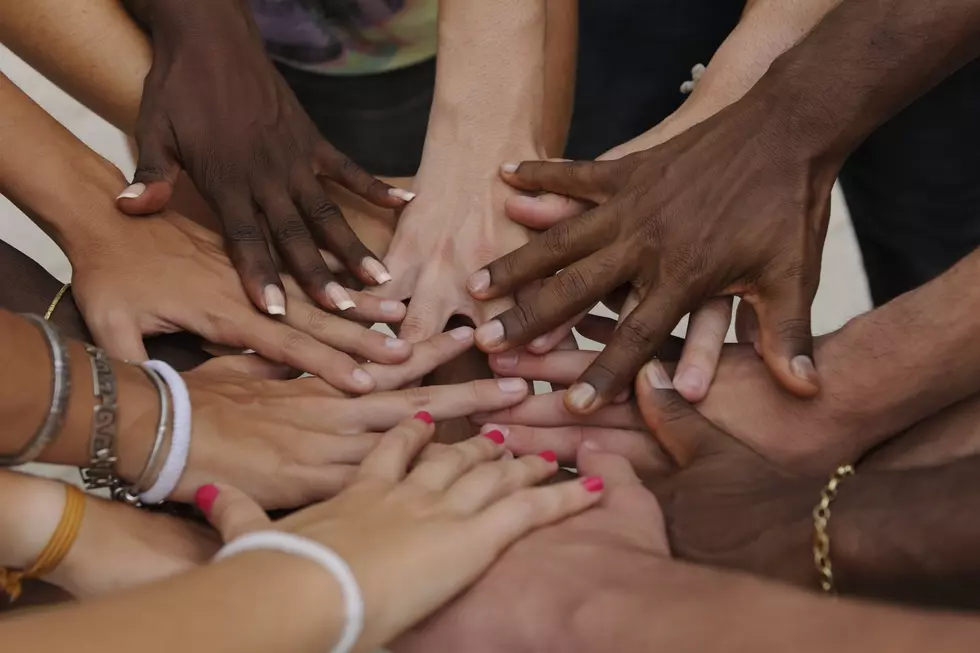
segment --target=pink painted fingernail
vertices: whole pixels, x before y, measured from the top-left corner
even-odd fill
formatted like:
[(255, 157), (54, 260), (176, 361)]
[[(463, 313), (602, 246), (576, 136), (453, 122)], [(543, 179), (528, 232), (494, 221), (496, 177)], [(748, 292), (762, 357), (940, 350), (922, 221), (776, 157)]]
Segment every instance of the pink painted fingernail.
[(496, 444), (500, 445), (504, 443), (505, 438), (502, 432), (498, 430), (493, 430), (482, 434), (482, 436), (488, 438)]
[(420, 411), (414, 415), (414, 419), (422, 421), (430, 425), (434, 423), (434, 419), (430, 413), (426, 411)]
[(492, 431), (498, 431), (504, 435), (505, 439), (509, 436), (509, 428), (503, 425), (487, 424), (481, 427), (480, 433), (481, 435)]
[(389, 282), (392, 278), (390, 274), (382, 263), (375, 259), (370, 257), (366, 257), (362, 261), (361, 265), (367, 273), (373, 279), (379, 284), (383, 284)]
[(417, 195), (413, 192), (409, 191), (399, 188), (391, 188), (387, 191), (389, 195), (405, 202), (411, 202)]
[(604, 482), (602, 478), (598, 476), (592, 476), (581, 479), (582, 484), (588, 492), (593, 493), (601, 492), (604, 488)]
[(209, 518), (213, 505), (219, 494), (219, 488), (213, 484), (208, 484), (199, 488), (195, 494), (195, 503), (200, 510)]
[(126, 188), (118, 195), (117, 199), (136, 199), (142, 196), (142, 195), (146, 190), (146, 185), (142, 183), (134, 183)]
[(486, 269), (481, 269), (471, 275), (467, 282), (467, 286), (470, 291), (478, 293), (483, 292), (488, 289), (491, 281), (490, 272)]
[(275, 315), (282, 316), (286, 314), (285, 307), (285, 297), (283, 291), (277, 286), (270, 284), (263, 289), (263, 299), (266, 306), (266, 312), (270, 315)]
[(520, 358), (519, 354), (515, 351), (511, 351), (493, 356), (494, 366), (501, 370), (508, 370), (517, 366)]
[(500, 345), (504, 340), (504, 328), (502, 323), (498, 320), (493, 320), (481, 326), (476, 331), (476, 338), (477, 342), (485, 347), (494, 347)]
[(550, 463), (555, 463), (557, 460), (557, 456), (555, 452), (550, 450), (546, 450), (538, 454), (541, 458)]
[(345, 288), (334, 282), (331, 282), (326, 285), (325, 291), (328, 297), (338, 310), (342, 312), (356, 307), (356, 305)]
[(597, 395), (597, 391), (592, 385), (585, 383), (579, 383), (572, 386), (568, 391), (566, 397), (566, 402), (571, 406), (579, 410), (586, 410), (595, 402)]

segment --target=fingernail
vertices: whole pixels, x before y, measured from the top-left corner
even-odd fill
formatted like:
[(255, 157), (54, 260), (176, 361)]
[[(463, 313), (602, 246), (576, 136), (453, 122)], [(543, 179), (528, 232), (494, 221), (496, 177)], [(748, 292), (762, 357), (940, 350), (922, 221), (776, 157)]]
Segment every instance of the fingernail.
[(118, 195), (117, 199), (135, 199), (140, 197), (146, 190), (146, 185), (142, 183), (134, 183), (126, 188)]
[(630, 398), (630, 390), (626, 389), (616, 396), (613, 403), (618, 404), (626, 403)]
[(373, 385), (373, 378), (365, 370), (358, 368), (353, 371), (351, 375), (356, 384), (363, 387), (367, 387)]
[(474, 332), (474, 329), (470, 327), (459, 327), (449, 332), (452, 338), (460, 342), (467, 342), (472, 340)]
[(515, 173), (520, 165), (513, 163), (505, 163), (501, 165), (501, 169), (504, 173), (511, 174)]
[(647, 364), (645, 371), (648, 381), (654, 389), (670, 390), (674, 389), (673, 383), (660, 362), (655, 360)]
[(266, 310), (269, 315), (285, 315), (285, 298), (283, 292), (279, 287), (270, 284), (266, 286), (263, 291), (263, 298), (266, 306)]
[(601, 445), (597, 442), (593, 440), (587, 440), (583, 443), (582, 447), (591, 451), (602, 451)]
[(493, 320), (479, 327), (476, 331), (476, 338), (479, 343), (486, 347), (491, 347), (499, 345), (504, 341), (504, 328), (502, 324), (499, 320)]
[(387, 300), (380, 303), (380, 308), (383, 313), (390, 315), (396, 315), (401, 314), (405, 305), (397, 301)]
[(549, 342), (549, 335), (541, 336), (532, 340), (529, 346), (532, 349), (541, 349), (547, 346)]
[(382, 263), (375, 259), (370, 257), (367, 257), (362, 260), (362, 266), (367, 273), (379, 284), (383, 284), (391, 281), (392, 277)]
[(817, 374), (812, 359), (804, 355), (800, 355), (793, 358), (791, 362), (791, 369), (796, 377), (811, 383), (815, 383)]
[(407, 341), (389, 337), (385, 339), (384, 347), (392, 349), (404, 349), (408, 345)]
[(486, 269), (481, 269), (471, 275), (467, 282), (468, 289), (472, 292), (482, 292), (488, 289), (491, 281), (490, 272)]
[(495, 444), (499, 445), (503, 444), (505, 440), (505, 436), (501, 431), (497, 430), (492, 430), (482, 434), (482, 436), (487, 438), (494, 442)]
[(480, 433), (482, 434), (493, 431), (497, 431), (503, 434), (506, 439), (509, 435), (509, 429), (507, 426), (491, 424), (486, 424), (480, 429)]
[(572, 406), (580, 410), (584, 410), (590, 407), (594, 402), (597, 396), (596, 390), (592, 385), (585, 383), (579, 383), (572, 386), (568, 391), (566, 397), (566, 401)]
[(588, 492), (593, 493), (601, 492), (604, 488), (604, 482), (602, 478), (598, 476), (592, 476), (581, 479), (582, 484)]
[(521, 203), (526, 203), (530, 204), (540, 202), (540, 195), (519, 195), (512, 198), (512, 200)]
[(674, 385), (678, 390), (699, 396), (703, 396), (707, 388), (706, 376), (700, 369), (694, 368), (688, 368), (682, 372), (680, 376), (675, 379)]
[(409, 191), (399, 188), (391, 188), (387, 191), (389, 195), (405, 202), (411, 202), (417, 195), (413, 192)]
[(329, 282), (326, 287), (326, 293), (330, 300), (332, 301), (339, 311), (346, 311), (356, 306), (345, 288), (334, 282)]
[(195, 504), (206, 516), (210, 517), (211, 512), (213, 505), (219, 494), (219, 489), (213, 484), (208, 484), (199, 488), (195, 495)]
[(519, 361), (519, 355), (515, 350), (510, 352), (503, 353), (494, 356), (494, 362), (496, 367), (502, 370), (507, 370), (516, 367)]
[(505, 393), (517, 393), (525, 391), (527, 387), (527, 383), (523, 379), (513, 378), (506, 378), (504, 379), (498, 379), (497, 383), (500, 390)]
[(557, 461), (557, 457), (556, 452), (549, 450), (538, 453), (539, 457), (550, 463), (554, 463)]
[(429, 412), (425, 411), (418, 411), (413, 418), (424, 422), (427, 424), (433, 424), (434, 420), (432, 416)]

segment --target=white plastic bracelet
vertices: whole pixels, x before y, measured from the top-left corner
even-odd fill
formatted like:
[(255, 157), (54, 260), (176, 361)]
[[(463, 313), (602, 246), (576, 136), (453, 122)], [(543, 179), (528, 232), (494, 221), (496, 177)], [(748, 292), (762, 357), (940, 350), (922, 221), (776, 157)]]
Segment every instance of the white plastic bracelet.
[(362, 593), (355, 577), (346, 562), (334, 551), (312, 540), (281, 531), (270, 530), (252, 532), (235, 539), (223, 547), (215, 556), (215, 562), (246, 551), (263, 550), (274, 550), (306, 558), (319, 564), (332, 574), (340, 586), (345, 607), (345, 623), (338, 641), (331, 650), (331, 653), (351, 653), (363, 630), (365, 609)]
[(191, 406), (189, 394), (185, 383), (180, 375), (169, 365), (159, 360), (151, 360), (142, 365), (156, 372), (163, 378), (169, 389), (173, 405), (172, 436), (168, 455), (153, 486), (139, 496), (143, 504), (156, 504), (162, 502), (176, 489), (185, 469), (189, 453), (191, 434)]

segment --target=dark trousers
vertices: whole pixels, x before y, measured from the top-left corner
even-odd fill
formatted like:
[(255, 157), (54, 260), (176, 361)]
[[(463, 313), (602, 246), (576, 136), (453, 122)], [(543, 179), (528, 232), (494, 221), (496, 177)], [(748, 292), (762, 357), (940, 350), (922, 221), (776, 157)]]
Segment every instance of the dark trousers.
[[(847, 161), (840, 178), (858, 238), (874, 303), (880, 304), (939, 275), (980, 243), (980, 63), (976, 61), (943, 82), (872, 134)], [(696, 63), (706, 64), (739, 20), (744, 0), (580, 0), (580, 47), (575, 106), (566, 157), (587, 160), (649, 129), (678, 108), (685, 98), (678, 90)], [(420, 159), (435, 77), (434, 61), (402, 70), (360, 78), (327, 77), (283, 69), (285, 76), (328, 140), (376, 174), (396, 176), (414, 175)]]

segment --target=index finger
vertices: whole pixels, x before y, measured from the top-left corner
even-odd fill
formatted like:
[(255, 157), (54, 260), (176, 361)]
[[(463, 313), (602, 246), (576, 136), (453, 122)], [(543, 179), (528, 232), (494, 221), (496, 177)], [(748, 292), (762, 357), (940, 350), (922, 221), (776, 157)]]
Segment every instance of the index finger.
[(525, 161), (520, 164), (504, 164), (501, 168), (502, 178), (511, 185), (524, 191), (544, 191), (599, 203), (608, 199), (616, 190), (614, 174), (621, 165), (621, 161), (578, 161), (564, 162), (542, 161)]

